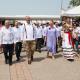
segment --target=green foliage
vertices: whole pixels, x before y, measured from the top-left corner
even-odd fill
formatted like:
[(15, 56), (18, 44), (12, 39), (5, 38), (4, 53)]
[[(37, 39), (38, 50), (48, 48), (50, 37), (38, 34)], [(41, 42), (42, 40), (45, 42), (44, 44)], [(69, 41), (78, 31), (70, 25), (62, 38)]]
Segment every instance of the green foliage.
[(76, 6), (80, 5), (80, 0), (71, 0), (70, 3), (70, 5), (75, 6)]

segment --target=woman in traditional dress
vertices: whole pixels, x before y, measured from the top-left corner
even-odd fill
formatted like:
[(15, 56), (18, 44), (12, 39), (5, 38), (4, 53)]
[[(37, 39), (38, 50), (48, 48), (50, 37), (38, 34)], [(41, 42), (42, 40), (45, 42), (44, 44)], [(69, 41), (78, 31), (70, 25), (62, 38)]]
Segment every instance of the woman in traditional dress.
[(52, 56), (52, 58), (54, 58), (54, 54), (56, 54), (56, 41), (57, 37), (56, 32), (56, 27), (55, 29), (53, 21), (50, 21), (50, 25), (46, 30), (46, 39), (48, 54), (47, 52), (47, 57), (49, 57), (49, 52), (51, 52)]
[(72, 40), (72, 35), (69, 29), (70, 26), (67, 24), (66, 24), (62, 27), (64, 27), (64, 30), (62, 34), (62, 40), (63, 38), (62, 42), (63, 54), (66, 59), (70, 61), (74, 61), (74, 56), (73, 47), (72, 43), (73, 45)]

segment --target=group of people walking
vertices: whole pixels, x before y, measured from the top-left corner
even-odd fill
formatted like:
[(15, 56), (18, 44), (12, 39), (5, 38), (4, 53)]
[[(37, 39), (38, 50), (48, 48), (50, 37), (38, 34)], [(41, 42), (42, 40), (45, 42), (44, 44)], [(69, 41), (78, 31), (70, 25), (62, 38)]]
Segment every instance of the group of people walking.
[(33, 56), (35, 48), (35, 33), (33, 25), (31, 23), (30, 17), (26, 17), (26, 24), (22, 25), (19, 25), (17, 20), (16, 22), (15, 20), (15, 24), (14, 27), (11, 27), (10, 25), (10, 21), (8, 20), (5, 21), (5, 26), (2, 27), (0, 34), (0, 48), (2, 45), (4, 55), (5, 57), (5, 63), (8, 64), (8, 62), (11, 66), (12, 64), (12, 58), (14, 50), (15, 50), (15, 54), (16, 54), (17, 61), (20, 61), (20, 55), (22, 47), (22, 45), (23, 41), (24, 41), (26, 45), (26, 49), (28, 54), (28, 63), (31, 64), (32, 59), (33, 61)]
[(35, 50), (39, 51), (41, 54), (41, 48), (45, 46), (46, 46), (47, 50), (47, 57), (49, 57), (49, 53), (53, 54), (52, 55), (52, 60), (54, 57), (54, 56), (58, 51), (58, 46), (63, 48), (63, 53), (64, 57), (65, 57), (69, 60), (71, 61), (74, 60), (74, 53), (75, 53), (73, 49), (74, 49), (74, 44), (73, 39), (74, 41), (73, 33), (74, 33), (73, 31), (75, 30), (71, 29), (70, 25), (69, 25), (66, 23), (62, 23), (62, 25), (58, 25), (57, 21), (54, 25), (53, 19), (52, 21), (51, 19), (50, 22), (45, 25), (45, 28), (44, 25), (40, 25), (39, 23), (35, 24), (32, 24), (31, 20), (32, 19), (28, 16), (25, 17), (26, 23), (21, 25), (20, 25), (18, 21), (16, 19), (15, 22), (14, 27), (11, 27), (10, 25), (10, 21), (8, 20), (5, 21), (5, 25), (1, 28), (0, 33), (0, 47), (4, 48), (3, 49), (3, 51), (5, 59), (5, 63), (11, 65), (12, 65), (12, 59), (14, 50), (16, 55), (17, 61), (20, 61), (21, 57), (22, 44), (26, 44), (25, 45), (26, 52), (28, 56), (28, 64), (31, 64), (32, 60), (33, 62), (33, 57)]

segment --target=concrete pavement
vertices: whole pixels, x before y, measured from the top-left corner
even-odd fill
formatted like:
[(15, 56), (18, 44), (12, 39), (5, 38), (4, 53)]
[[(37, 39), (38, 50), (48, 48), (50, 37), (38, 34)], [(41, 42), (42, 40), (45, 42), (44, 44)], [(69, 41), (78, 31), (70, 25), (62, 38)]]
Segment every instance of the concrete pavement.
[(13, 59), (13, 65), (11, 66), (4, 64), (4, 58), (3, 54), (0, 54), (0, 80), (80, 80), (80, 59), (77, 58), (76, 57), (74, 62), (70, 62), (63, 58), (61, 54), (63, 53), (56, 54), (58, 55), (54, 56), (56, 57), (55, 59), (47, 58), (46, 57), (46, 51), (44, 51), (41, 53), (35, 52), (34, 56), (34, 60), (32, 64), (30, 65), (27, 64), (27, 56), (25, 52), (22, 52), (21, 54), (22, 58), (20, 62), (16, 62), (16, 58), (14, 54)]

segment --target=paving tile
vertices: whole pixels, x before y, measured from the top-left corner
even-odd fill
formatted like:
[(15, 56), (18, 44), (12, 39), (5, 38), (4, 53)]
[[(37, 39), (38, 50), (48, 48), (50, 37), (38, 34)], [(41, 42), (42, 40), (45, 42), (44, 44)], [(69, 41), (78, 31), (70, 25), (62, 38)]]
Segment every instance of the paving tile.
[[(40, 55), (37, 51), (34, 55), (34, 59), (35, 58), (31, 65), (28, 65), (27, 61), (27, 57), (25, 57), (21, 58), (25, 60), (21, 62), (16, 62), (15, 63), (16, 57), (14, 54), (13, 58), (13, 62), (14, 62), (12, 66), (6, 65), (4, 62), (4, 58), (3, 54), (0, 54), (0, 80), (54, 80), (52, 79), (57, 80), (80, 80), (80, 69), (79, 71), (80, 67), (80, 61), (79, 59), (74, 61), (75, 62), (70, 62), (63, 58), (64, 57), (56, 58), (55, 60), (49, 59), (46, 58), (46, 52), (42, 52)], [(24, 53), (22, 53), (22, 56), (26, 56), (26, 54)]]

